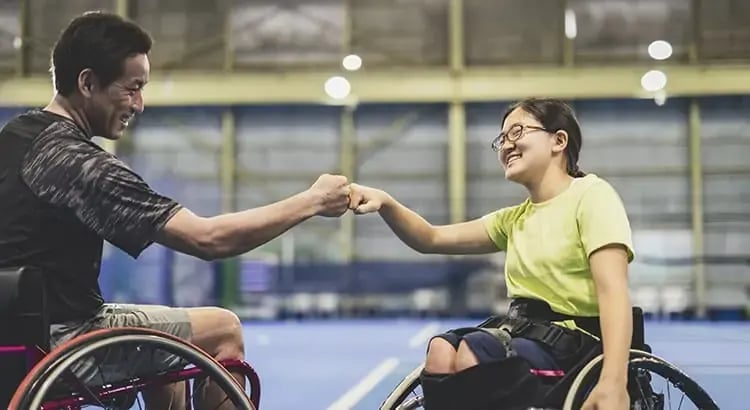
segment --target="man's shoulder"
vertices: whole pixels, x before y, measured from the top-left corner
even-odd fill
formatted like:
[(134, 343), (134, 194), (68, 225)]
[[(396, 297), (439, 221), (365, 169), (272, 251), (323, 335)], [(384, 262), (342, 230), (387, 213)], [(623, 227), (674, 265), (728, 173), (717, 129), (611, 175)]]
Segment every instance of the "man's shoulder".
[(109, 156), (107, 152), (98, 145), (92, 141), (76, 126), (69, 121), (65, 120), (50, 122), (47, 127), (40, 131), (35, 138), (31, 148), (32, 152), (29, 158), (37, 158), (38, 161), (46, 161), (53, 158), (58, 160), (53, 162), (66, 162), (78, 159), (87, 159), (98, 158), (104, 160)]
[(85, 134), (77, 127), (68, 120), (60, 116), (38, 109), (32, 109), (25, 112), (21, 113), (10, 119), (2, 129), (2, 134), (12, 134), (18, 137), (32, 141), (36, 141), (42, 138), (53, 137), (60, 137), (60, 143), (63, 143), (78, 140), (86, 140)]
[(39, 136), (44, 130), (48, 128), (52, 121), (44, 115), (40, 115), (40, 110), (30, 110), (16, 115), (9, 120), (2, 128), (0, 134), (6, 135), (10, 134), (27, 140), (33, 140)]
[(94, 181), (103, 173), (110, 169), (111, 155), (92, 141), (72, 122), (61, 117), (44, 115), (45, 120), (35, 119), (35, 121), (47, 121), (47, 126), (35, 136), (24, 158), (22, 174), (28, 185), (40, 189), (59, 184), (63, 185), (72, 178), (77, 180)]

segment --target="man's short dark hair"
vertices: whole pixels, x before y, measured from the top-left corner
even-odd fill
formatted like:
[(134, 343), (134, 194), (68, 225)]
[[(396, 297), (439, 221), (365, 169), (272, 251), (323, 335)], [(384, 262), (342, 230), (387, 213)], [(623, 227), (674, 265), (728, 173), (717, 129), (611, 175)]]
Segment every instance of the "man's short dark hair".
[(54, 47), (52, 55), (52, 70), (54, 74), (54, 81), (57, 92), (64, 96), (70, 96), (77, 88), (78, 76), (83, 69), (90, 68), (96, 74), (102, 87), (108, 86), (123, 74), (125, 59), (138, 54), (147, 54), (152, 46), (152, 40), (149, 34), (138, 25), (115, 14), (103, 12), (87, 12), (71, 21), (63, 31)]

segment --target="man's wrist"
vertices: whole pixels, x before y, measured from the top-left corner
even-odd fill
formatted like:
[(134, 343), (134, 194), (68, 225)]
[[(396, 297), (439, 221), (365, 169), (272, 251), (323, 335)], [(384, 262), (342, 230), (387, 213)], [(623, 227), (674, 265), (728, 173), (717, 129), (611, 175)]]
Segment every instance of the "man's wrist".
[(301, 198), (301, 201), (304, 205), (304, 210), (303, 212), (305, 217), (311, 217), (319, 214), (323, 209), (323, 197), (311, 189), (309, 189), (298, 194)]

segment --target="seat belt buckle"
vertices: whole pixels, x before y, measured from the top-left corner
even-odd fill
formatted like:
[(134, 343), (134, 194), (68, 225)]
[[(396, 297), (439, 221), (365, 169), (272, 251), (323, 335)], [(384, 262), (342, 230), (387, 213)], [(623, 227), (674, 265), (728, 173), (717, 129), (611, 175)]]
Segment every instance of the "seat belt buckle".
[(542, 338), (542, 342), (550, 346), (555, 347), (562, 337), (565, 335), (565, 331), (561, 328), (555, 325), (550, 325)]
[(530, 320), (524, 318), (520, 318), (511, 321), (508, 331), (514, 337), (523, 337), (524, 333), (531, 327), (532, 323)]

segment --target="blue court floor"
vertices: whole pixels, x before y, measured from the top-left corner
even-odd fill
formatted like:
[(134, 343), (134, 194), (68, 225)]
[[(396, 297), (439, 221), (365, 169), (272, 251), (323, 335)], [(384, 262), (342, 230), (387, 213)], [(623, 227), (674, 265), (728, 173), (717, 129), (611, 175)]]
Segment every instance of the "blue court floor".
[[(478, 321), (452, 320), (375, 319), (371, 320), (351, 320), (268, 322), (250, 322), (245, 324), (246, 352), (247, 359), (260, 374), (262, 385), (261, 410), (341, 410), (345, 409), (370, 410), (377, 408), (393, 386), (422, 360), (428, 337), (445, 329), (473, 325)], [(750, 400), (745, 392), (750, 383), (750, 323), (647, 322), (646, 336), (655, 353), (676, 365), (700, 383), (712, 396), (723, 410), (750, 410)]]

